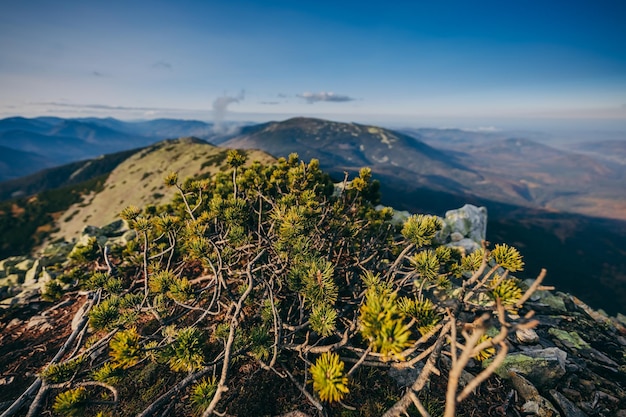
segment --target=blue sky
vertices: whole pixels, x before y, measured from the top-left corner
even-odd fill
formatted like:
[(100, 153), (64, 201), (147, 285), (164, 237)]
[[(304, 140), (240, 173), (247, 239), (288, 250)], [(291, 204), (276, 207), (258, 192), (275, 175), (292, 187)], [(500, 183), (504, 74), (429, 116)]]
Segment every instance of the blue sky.
[(171, 1), (25, 0), (0, 2), (0, 117), (17, 115), (112, 116), (126, 119), (168, 117), (212, 119), (217, 108), (226, 119), (253, 120), (281, 119), (293, 115), (319, 116), (334, 119), (377, 123), (494, 125), (513, 120), (531, 122), (588, 120), (626, 129), (626, 2), (621, 0), (557, 1), (470, 1), (452, 0), (400, 2), (306, 1)]

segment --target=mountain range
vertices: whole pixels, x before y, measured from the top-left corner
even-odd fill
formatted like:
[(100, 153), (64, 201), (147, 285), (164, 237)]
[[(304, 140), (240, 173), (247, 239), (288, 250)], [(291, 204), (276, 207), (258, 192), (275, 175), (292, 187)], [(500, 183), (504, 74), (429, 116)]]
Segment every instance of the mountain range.
[[(54, 117), (43, 117), (33, 118), (13, 117), (0, 120), (0, 181), (21, 177), (45, 168), (96, 157), (100, 155), (146, 146), (163, 139), (187, 136), (209, 139), (216, 136), (212, 124), (199, 121), (160, 119), (146, 121), (126, 122), (111, 118), (97, 118), (65, 119)], [(19, 158), (10, 158), (9, 153), (21, 152)]]
[[(517, 246), (526, 256), (527, 269), (531, 275), (542, 267), (549, 268), (548, 282), (577, 295), (592, 305), (614, 313), (626, 303), (626, 253), (622, 243), (626, 238), (626, 214), (625, 165), (609, 155), (602, 156), (605, 148), (615, 156), (620, 142), (587, 149), (585, 144), (573, 145), (570, 150), (552, 147), (524, 137), (509, 137), (503, 133), (468, 132), (452, 129), (420, 129), (393, 131), (379, 127), (306, 118), (244, 126), (232, 135), (217, 136), (209, 123), (166, 119), (127, 123), (114, 119), (13, 118), (0, 120), (0, 145), (11, 149), (19, 160), (2, 155), (15, 173), (19, 164), (31, 160), (33, 170), (77, 159), (88, 159), (16, 179), (0, 183), (0, 199), (23, 197), (5, 204), (4, 216), (13, 216), (33, 201), (28, 196), (58, 187), (76, 187), (88, 179), (100, 185), (89, 193), (82, 189), (83, 197), (72, 208), (55, 206), (54, 224), (35, 226), (38, 234), (61, 237), (73, 223), (72, 234), (86, 223), (102, 225), (133, 195), (142, 204), (154, 202), (165, 195), (156, 183), (168, 167), (181, 170), (209, 157), (211, 147), (207, 142), (230, 148), (259, 149), (279, 158), (296, 151), (303, 159), (318, 158), (322, 167), (340, 182), (346, 172), (353, 174), (368, 165), (382, 184), (383, 203), (401, 209), (442, 215), (447, 210), (469, 203), (487, 206), (489, 214), (488, 238), (496, 243), (504, 241)], [(159, 152), (145, 150), (155, 141), (180, 136), (197, 136), (177, 146), (163, 142), (158, 146)], [(201, 164), (184, 175), (197, 174)], [(104, 157), (89, 159), (105, 153)]]

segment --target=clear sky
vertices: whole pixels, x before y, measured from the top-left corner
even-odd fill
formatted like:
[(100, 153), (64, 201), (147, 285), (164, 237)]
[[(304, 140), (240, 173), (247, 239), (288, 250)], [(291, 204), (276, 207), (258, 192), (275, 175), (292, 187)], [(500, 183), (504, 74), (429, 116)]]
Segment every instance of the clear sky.
[(171, 117), (211, 120), (215, 113), (227, 119), (269, 120), (295, 115), (321, 116), (339, 120), (426, 124), (457, 120), (498, 125), (501, 120), (592, 120), (626, 128), (626, 0), (506, 0), (354, 1), (296, 0), (275, 1), (47, 0), (0, 1), (0, 117), (17, 115), (112, 116), (125, 119)]

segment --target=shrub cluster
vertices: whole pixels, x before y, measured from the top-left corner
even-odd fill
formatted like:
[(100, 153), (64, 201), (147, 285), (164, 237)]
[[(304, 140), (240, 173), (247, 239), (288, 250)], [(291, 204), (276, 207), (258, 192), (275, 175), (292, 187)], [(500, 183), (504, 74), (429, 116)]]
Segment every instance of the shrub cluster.
[[(68, 381), (54, 403), (55, 412), (70, 415), (89, 406), (101, 412), (148, 415), (173, 407), (199, 415), (228, 412), (229, 403), (240, 394), (235, 387), (242, 386), (253, 370), (284, 381), (305, 395), (291, 403), (283, 397), (282, 410), (300, 407), (359, 413), (350, 405), (355, 376), (364, 368), (406, 368), (424, 364), (412, 387), (383, 411), (398, 416), (411, 408), (424, 409), (417, 396), (445, 353), (451, 360), (445, 415), (454, 415), (455, 406), (473, 390), (471, 384), (458, 393), (458, 375), (472, 357), (479, 361), (496, 354), (496, 361), (473, 381), (476, 385), (490, 375), (506, 353), (506, 334), (516, 328), (533, 326), (533, 321), (518, 314), (529, 294), (510, 273), (524, 266), (518, 251), (506, 245), (497, 245), (491, 253), (487, 248), (467, 255), (449, 247), (432, 244), (441, 224), (435, 216), (415, 215), (399, 226), (392, 224), (392, 209), (377, 209), (379, 184), (372, 179), (370, 169), (362, 169), (359, 176), (336, 187), (315, 159), (306, 164), (293, 154), (271, 165), (247, 164), (245, 154), (231, 150), (226, 159), (232, 170), (210, 178), (181, 180), (174, 172), (165, 177), (165, 184), (178, 190), (176, 198), (164, 206), (128, 207), (120, 215), (138, 233), (138, 241), (102, 252), (90, 245), (74, 255), (86, 277), (80, 282), (97, 296), (88, 318), (92, 336), (72, 360), (72, 366), (49, 368), (44, 377), (53, 381)], [(88, 398), (100, 401), (92, 386), (76, 383), (94, 381), (116, 393), (114, 405), (90, 405)], [(156, 368), (165, 384), (154, 386), (138, 383)], [(95, 372), (76, 359), (89, 351)], [(92, 346), (104, 344), (107, 355), (97, 355)], [(51, 376), (57, 368), (62, 377)], [(125, 393), (142, 400), (124, 398)], [(124, 401), (127, 407), (114, 407)]]

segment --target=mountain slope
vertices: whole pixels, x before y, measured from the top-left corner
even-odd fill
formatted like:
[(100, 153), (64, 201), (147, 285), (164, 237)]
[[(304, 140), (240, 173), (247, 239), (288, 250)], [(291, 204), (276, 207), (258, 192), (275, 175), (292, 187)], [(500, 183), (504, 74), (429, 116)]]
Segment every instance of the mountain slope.
[[(211, 175), (226, 169), (225, 162), (228, 149), (216, 147), (193, 137), (163, 141), (134, 153), (112, 170), (99, 192), (87, 195), (83, 201), (72, 206), (59, 215), (58, 230), (51, 234), (51, 240), (59, 238), (70, 239), (79, 237), (85, 225), (103, 226), (117, 219), (120, 212), (129, 205), (141, 207), (170, 200), (178, 190), (164, 186), (163, 178), (171, 172), (177, 172), (180, 179)], [(273, 157), (261, 151), (248, 151), (248, 164), (254, 161), (265, 162), (273, 161)]]
[[(22, 151), (3, 146), (0, 146), (0, 188), (2, 185), (2, 181), (6, 181), (12, 179), (24, 176), (32, 172), (52, 165), (51, 162), (42, 156), (35, 153)], [(19, 161), (19, 163), (14, 162)]]
[(247, 149), (254, 148), (264, 150), (276, 156), (285, 156), (295, 151), (304, 159), (319, 158), (322, 168), (341, 178), (344, 171), (353, 172), (364, 166), (369, 166), (375, 172), (384, 176), (389, 172), (401, 172), (413, 181), (441, 190), (450, 190), (462, 193), (468, 190), (465, 184), (480, 180), (480, 176), (472, 172), (456, 160), (454, 156), (436, 149), (405, 135), (378, 127), (355, 124), (348, 124), (308, 118), (295, 118), (280, 122), (272, 122), (242, 129), (240, 134), (223, 143), (224, 146)]
[[(7, 181), (0, 182), (0, 201), (24, 196), (28, 196), (46, 191), (47, 190), (70, 186), (93, 179), (93, 178), (110, 172), (121, 162), (139, 150), (134, 150), (126, 151), (108, 154), (92, 159), (75, 162), (39, 171), (33, 174)], [(43, 165), (39, 165), (36, 170), (41, 169)]]

